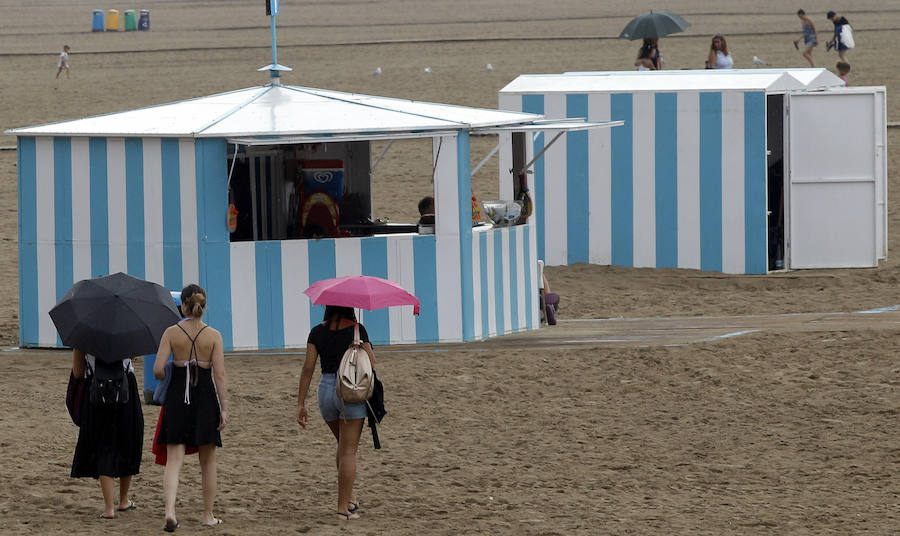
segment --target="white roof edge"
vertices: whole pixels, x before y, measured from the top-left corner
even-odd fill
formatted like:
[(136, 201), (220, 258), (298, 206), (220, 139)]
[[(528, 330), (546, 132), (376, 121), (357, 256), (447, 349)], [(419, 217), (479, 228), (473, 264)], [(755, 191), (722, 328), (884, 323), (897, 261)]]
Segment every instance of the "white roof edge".
[[(123, 110), (94, 115), (83, 118), (70, 119), (22, 127), (18, 127), (6, 130), (5, 134), (17, 134), (36, 129), (66, 124), (87, 119), (93, 119), (105, 117), (123, 113), (146, 110), (172, 105), (178, 103), (186, 103), (214, 97), (218, 97), (237, 93), (250, 91), (256, 89), (265, 89), (269, 86), (251, 86), (251, 87), (234, 90), (203, 96), (190, 98), (182, 100), (156, 104), (129, 110)], [(42, 136), (69, 135), (81, 137), (86, 136), (108, 136), (113, 137), (108, 134), (80, 134), (75, 135), (62, 131), (51, 131), (35, 133), (34, 136)], [(155, 137), (186, 136), (192, 135), (182, 132), (175, 134), (156, 134)], [(114, 137), (141, 137), (141, 134), (119, 134)]]
[[(374, 132), (401, 132), (445, 130), (459, 130), (524, 123), (543, 117), (535, 114), (378, 96), (332, 90), (268, 84), (178, 101), (75, 119), (9, 129), (6, 134), (21, 136), (49, 136), (133, 138), (148, 137), (224, 138), (268, 135), (279, 136), (342, 134), (368, 135)], [(316, 100), (341, 102), (350, 107), (368, 108), (382, 114), (384, 119), (373, 119), (370, 113), (368, 121), (347, 110), (341, 120), (321, 122), (302, 116), (302, 106), (317, 106)], [(252, 114), (244, 116), (245, 110), (254, 110), (259, 106), (280, 115), (280, 110), (291, 111), (290, 119), (279, 123), (254, 120)], [(289, 97), (284, 101), (282, 96), (296, 92), (310, 95), (307, 99), (300, 97), (301, 102)], [(171, 122), (164, 118), (180, 116), (185, 119)], [(193, 102), (197, 102), (198, 114), (191, 114)], [(152, 110), (173, 107), (155, 114)], [(289, 93), (271, 93), (276, 88)], [(185, 116), (181, 109), (189, 111)], [(119, 121), (117, 115), (124, 115)]]
[(433, 130), (426, 132), (395, 132), (378, 134), (372, 133), (367, 135), (359, 134), (341, 134), (327, 137), (310, 135), (292, 136), (276, 136), (272, 137), (260, 136), (242, 136), (226, 137), (227, 143), (252, 146), (271, 145), (282, 145), (304, 143), (323, 143), (401, 139), (431, 138), (456, 134), (459, 130)]
[(616, 127), (625, 125), (625, 121), (621, 120), (607, 121), (589, 121), (583, 119), (573, 119), (538, 121), (528, 124), (493, 127), (488, 127), (472, 130), (476, 134), (496, 134), (502, 132), (522, 132), (552, 130), (568, 131), (572, 132), (586, 130), (591, 130)]
[[(665, 91), (688, 91), (692, 90), (715, 91), (789, 91), (806, 89), (808, 86), (789, 73), (790, 69), (777, 70), (773, 69), (761, 70), (741, 69), (727, 72), (702, 70), (658, 71), (646, 72), (632, 71), (587, 73), (537, 74), (526, 74), (518, 76), (499, 91), (500, 94), (552, 94), (577, 92), (622, 93)], [(678, 81), (702, 79), (710, 83), (701, 86), (697, 84), (680, 86)], [(648, 84), (654, 77), (658, 77), (659, 82), (665, 80), (665, 84)], [(604, 87), (604, 80), (609, 80), (608, 87)], [(742, 80), (729, 85), (729, 81)]]

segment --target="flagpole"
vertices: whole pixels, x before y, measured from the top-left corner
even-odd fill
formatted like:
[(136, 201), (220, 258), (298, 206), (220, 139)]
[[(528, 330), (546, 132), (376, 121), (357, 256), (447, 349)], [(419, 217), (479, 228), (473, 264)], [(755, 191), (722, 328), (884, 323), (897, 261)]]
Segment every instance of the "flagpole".
[[(271, 34), (272, 62), (273, 68), (278, 66), (277, 55), (277, 49), (276, 22), (275, 20), (276, 16), (274, 13), (270, 16)], [(280, 76), (278, 68), (274, 68), (270, 70), (270, 76), (273, 80), (272, 81), (275, 85), (280, 85)]]
[(257, 70), (262, 71), (269, 70), (272, 85), (281, 85), (280, 76), (280, 71), (290, 71), (293, 69), (278, 64), (277, 57), (277, 45), (276, 22), (276, 17), (279, 11), (278, 0), (267, 0), (267, 13), (270, 17), (271, 38), (272, 60), (271, 64)]

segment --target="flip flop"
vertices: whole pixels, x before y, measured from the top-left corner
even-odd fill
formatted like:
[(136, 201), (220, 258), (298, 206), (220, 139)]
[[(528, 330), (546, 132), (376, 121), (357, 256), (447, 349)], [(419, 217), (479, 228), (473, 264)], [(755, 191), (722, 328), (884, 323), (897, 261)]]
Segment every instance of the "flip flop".
[(360, 504), (358, 501), (354, 502), (355, 501), (349, 501), (348, 506), (348, 511), (351, 515), (352, 514), (356, 513), (359, 509), (360, 508)]
[(98, 517), (100, 519), (107, 519), (105, 520), (115, 519), (116, 517), (115, 515), (111, 516), (106, 516), (104, 512), (101, 512)]
[(127, 507), (123, 508), (117, 508), (117, 511), (122, 512), (134, 510), (136, 509), (136, 505), (134, 501), (133, 500), (129, 500), (129, 504)]
[(166, 524), (163, 529), (166, 532), (175, 532), (176, 530), (180, 525), (180, 524), (177, 520), (175, 523), (171, 523), (167, 521)]
[(223, 524), (225, 522), (221, 519), (215, 518), (214, 517), (215, 521), (211, 523), (202, 523), (202, 526), (207, 527), (212, 527)]
[(338, 516), (342, 516), (342, 521), (346, 521), (358, 519), (361, 517), (358, 514), (354, 513), (350, 513), (336, 512), (337, 517)]

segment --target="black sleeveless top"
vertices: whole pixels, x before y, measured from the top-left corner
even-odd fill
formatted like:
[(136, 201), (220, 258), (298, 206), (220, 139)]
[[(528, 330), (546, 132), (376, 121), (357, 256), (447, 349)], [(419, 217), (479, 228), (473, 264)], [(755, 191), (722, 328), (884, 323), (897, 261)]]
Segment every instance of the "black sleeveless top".
[[(314, 345), (320, 357), (321, 369), (323, 374), (328, 373), (336, 373), (343, 355), (353, 341), (354, 333), (354, 325), (345, 328), (331, 331), (326, 324), (321, 323), (312, 328), (307, 342)], [(369, 342), (368, 335), (363, 325), (359, 324), (360, 339), (364, 342)]]

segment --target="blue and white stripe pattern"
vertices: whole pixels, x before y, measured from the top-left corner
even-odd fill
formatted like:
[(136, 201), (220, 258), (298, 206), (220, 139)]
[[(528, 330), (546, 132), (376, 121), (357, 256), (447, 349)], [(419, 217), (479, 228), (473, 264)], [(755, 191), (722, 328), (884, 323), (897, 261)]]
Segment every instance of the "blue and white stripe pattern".
[(423, 343), (473, 340), (539, 327), (536, 294), (536, 250), (534, 224), (473, 232), (471, 225), (468, 133), (434, 139), (442, 147), (436, 167), (437, 226), (435, 235), (394, 235), (340, 239), (230, 242), (226, 226), (226, 144), (224, 139), (154, 138), (18, 137), (20, 256), (20, 339), (22, 346), (62, 346), (47, 312), (77, 280), (122, 271), (157, 283), (178, 292), (186, 283), (199, 282), (209, 293), (207, 321), (222, 333), (226, 349), (271, 349), (304, 347), (310, 327), (321, 320), (324, 307), (312, 305), (302, 291), (315, 281), (336, 276), (361, 274), (385, 277), (401, 284), (421, 300), (421, 314), (414, 318), (410, 306), (363, 312), (363, 318), (374, 344)]
[(196, 185), (194, 169), (194, 140), (125, 139), (50, 137), (19, 137), (20, 198), (20, 281), (21, 339), (24, 345), (58, 346), (56, 331), (47, 312), (76, 281), (122, 271), (159, 283), (171, 289), (180, 289), (184, 281), (197, 281), (199, 277)]
[[(537, 256), (553, 266), (585, 262), (604, 265), (690, 268), (734, 273), (763, 274), (767, 271), (765, 91), (694, 91), (660, 92), (644, 91), (631, 93), (604, 92), (529, 94), (500, 93), (501, 109), (544, 113), (548, 119), (587, 117), (590, 121), (625, 120), (622, 127), (564, 134), (535, 164), (537, 232)], [(535, 151), (543, 147), (543, 138), (534, 138)]]

